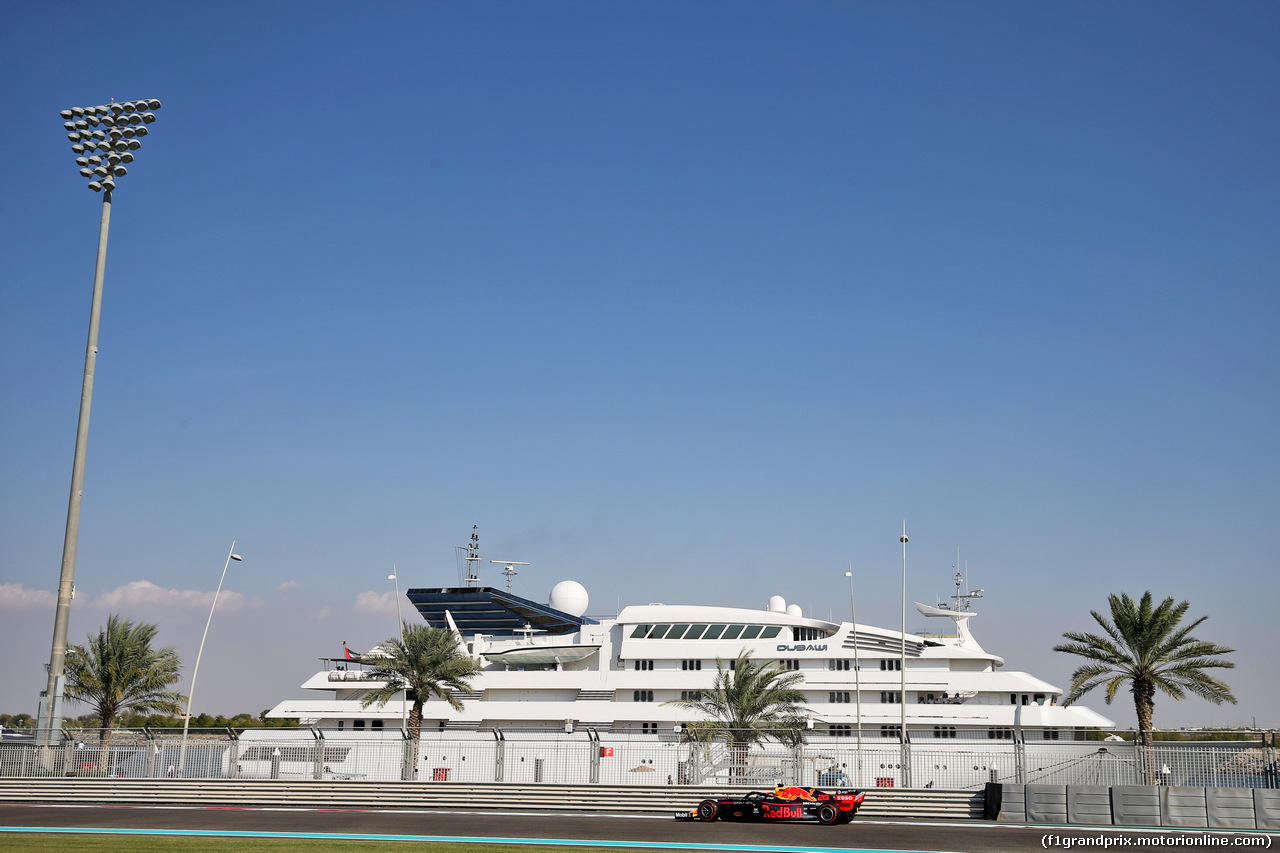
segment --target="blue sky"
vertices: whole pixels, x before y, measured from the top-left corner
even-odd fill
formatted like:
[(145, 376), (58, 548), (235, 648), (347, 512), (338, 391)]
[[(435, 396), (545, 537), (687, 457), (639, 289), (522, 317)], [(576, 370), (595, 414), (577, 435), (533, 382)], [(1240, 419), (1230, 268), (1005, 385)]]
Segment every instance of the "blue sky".
[[(49, 652), (101, 201), (77, 174), (58, 110), (147, 96), (165, 104), (114, 199), (71, 632), (76, 643), (114, 612), (160, 624), (160, 639), (193, 658), (228, 546), (238, 550), (208, 639), (195, 711), (254, 712), (291, 697), (322, 655), (372, 645), (395, 631), (392, 564), (406, 587), (456, 583), (455, 550), (479, 524), (485, 558), (527, 560), (516, 591), (541, 601), (558, 579), (582, 580), (597, 614), (652, 600), (761, 606), (776, 592), (818, 617), (848, 618), (847, 563), (854, 563), (860, 622), (897, 625), (903, 518), (910, 534), (908, 597), (930, 603), (950, 593), (956, 555), (985, 594), (974, 634), (1008, 663), (1065, 686), (1075, 662), (1050, 648), (1116, 591), (1191, 599), (1202, 637), (1239, 649), (1227, 678), (1241, 705), (1158, 702), (1156, 725), (1280, 723), (1271, 634), (1276, 562), (1280, 188), (1280, 9), (1269, 3), (231, 3), (24, 6), (9, 9), (0, 49), (11, 142), (0, 238), (0, 678), (5, 712), (34, 712)], [(1124, 696), (1108, 713), (1128, 725), (1134, 712)]]

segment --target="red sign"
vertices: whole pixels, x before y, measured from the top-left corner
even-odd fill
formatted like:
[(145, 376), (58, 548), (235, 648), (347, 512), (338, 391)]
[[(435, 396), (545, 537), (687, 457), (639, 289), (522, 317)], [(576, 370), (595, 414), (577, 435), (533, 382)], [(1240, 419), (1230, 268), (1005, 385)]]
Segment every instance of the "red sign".
[(876, 785), (883, 788), (894, 787), (894, 777), (876, 777)]
[(600, 749), (600, 757), (605, 758), (609, 758), (614, 757), (614, 747), (601, 746)]

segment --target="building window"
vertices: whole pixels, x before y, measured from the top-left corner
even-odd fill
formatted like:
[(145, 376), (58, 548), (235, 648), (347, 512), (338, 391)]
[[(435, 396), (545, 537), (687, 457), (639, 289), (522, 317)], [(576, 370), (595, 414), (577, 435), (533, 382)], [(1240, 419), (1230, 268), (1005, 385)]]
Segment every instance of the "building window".
[(654, 691), (650, 690), (638, 690), (633, 692), (633, 702), (654, 702)]
[(847, 704), (851, 702), (851, 693), (848, 691), (838, 691), (834, 692), (829, 692), (829, 703)]
[(882, 659), (880, 662), (880, 669), (883, 671), (901, 671), (901, 659)]
[(633, 668), (638, 671), (645, 670), (654, 670), (654, 660), (635, 660), (633, 663)]
[(689, 671), (700, 671), (702, 668), (702, 660), (682, 660), (682, 670)]
[(882, 691), (880, 694), (880, 699), (881, 703), (897, 704), (901, 704), (902, 700), (902, 694), (897, 691)]
[(933, 726), (933, 736), (936, 738), (956, 738), (956, 728), (953, 726)]

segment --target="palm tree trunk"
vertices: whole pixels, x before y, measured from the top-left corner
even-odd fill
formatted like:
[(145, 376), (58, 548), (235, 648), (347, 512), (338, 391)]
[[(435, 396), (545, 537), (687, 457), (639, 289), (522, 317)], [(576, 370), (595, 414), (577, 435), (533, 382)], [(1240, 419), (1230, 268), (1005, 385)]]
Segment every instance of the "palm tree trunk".
[(99, 748), (98, 769), (109, 776), (110, 760), (110, 747), (113, 731), (108, 720), (100, 720), (102, 726), (99, 736)]
[(1132, 687), (1139, 730), (1139, 741), (1141, 746), (1145, 784), (1152, 785), (1156, 780), (1153, 728), (1154, 702), (1155, 685), (1146, 680), (1135, 680)]
[(420, 747), (420, 733), (422, 718), (423, 703), (421, 699), (414, 699), (408, 718), (408, 727), (411, 738), (411, 763), (409, 775), (409, 779), (417, 779), (418, 766)]

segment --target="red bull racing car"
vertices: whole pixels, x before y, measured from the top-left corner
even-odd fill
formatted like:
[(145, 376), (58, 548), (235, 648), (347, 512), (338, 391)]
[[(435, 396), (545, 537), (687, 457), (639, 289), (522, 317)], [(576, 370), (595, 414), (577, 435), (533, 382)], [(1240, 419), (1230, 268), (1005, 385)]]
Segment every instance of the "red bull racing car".
[(850, 822), (866, 796), (862, 791), (839, 789), (832, 791), (791, 786), (778, 786), (770, 793), (754, 791), (742, 796), (721, 796), (704, 800), (694, 809), (677, 812), (675, 816), (677, 820), (699, 820), (708, 822), (716, 820), (749, 821), (815, 821), (825, 825)]

